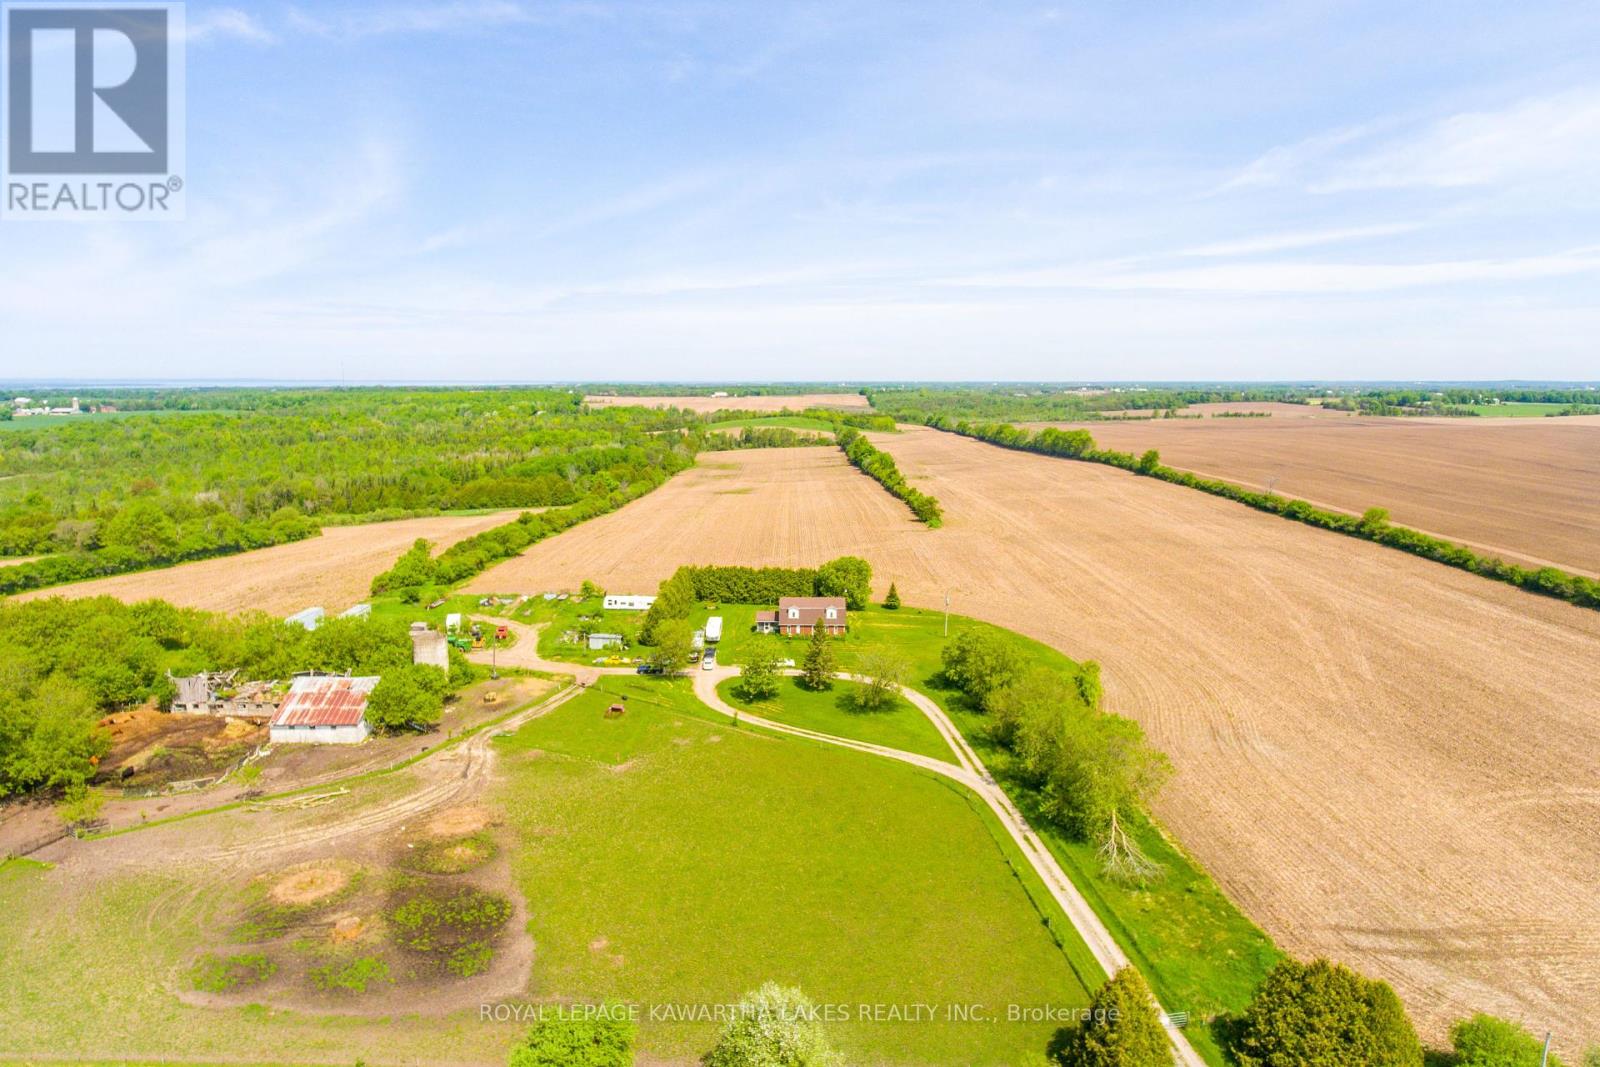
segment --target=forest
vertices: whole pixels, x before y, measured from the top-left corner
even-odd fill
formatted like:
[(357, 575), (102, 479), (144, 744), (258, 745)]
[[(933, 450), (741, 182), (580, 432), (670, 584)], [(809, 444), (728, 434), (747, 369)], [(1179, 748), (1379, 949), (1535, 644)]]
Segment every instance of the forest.
[[(553, 390), (350, 390), (196, 391), (194, 403), (227, 403), (231, 409), (142, 417), (84, 416), (66, 423), (15, 425), (0, 436), (0, 556), (46, 556), (41, 560), (0, 568), (0, 594), (240, 551), (311, 536), (324, 525), (460, 510), (570, 507), (660, 482), (662, 473), (681, 469), (709, 440), (698, 420), (684, 413), (633, 408), (589, 411), (578, 393)], [(149, 401), (175, 406), (188, 396), (151, 393)]]

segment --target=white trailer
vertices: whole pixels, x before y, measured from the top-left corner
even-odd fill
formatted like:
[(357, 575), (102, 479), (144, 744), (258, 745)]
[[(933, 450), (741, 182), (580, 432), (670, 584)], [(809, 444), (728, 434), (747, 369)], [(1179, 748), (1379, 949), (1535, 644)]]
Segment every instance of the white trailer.
[(359, 603), (349, 608), (341, 613), (340, 617), (345, 618), (370, 618), (372, 607), (370, 603)]
[(447, 633), (453, 633), (457, 632), (461, 629), (462, 621), (462, 615), (459, 613), (449, 613), (446, 618), (445, 627)]
[(720, 641), (722, 635), (723, 625), (723, 619), (719, 616), (713, 616), (707, 619), (705, 630), (706, 640), (711, 643), (715, 643)]
[(295, 625), (299, 625), (308, 631), (314, 631), (325, 617), (325, 611), (321, 606), (308, 608), (287, 618), (284, 622)]
[(604, 609), (610, 611), (647, 611), (656, 600), (656, 596), (634, 595), (607, 595), (603, 602)]

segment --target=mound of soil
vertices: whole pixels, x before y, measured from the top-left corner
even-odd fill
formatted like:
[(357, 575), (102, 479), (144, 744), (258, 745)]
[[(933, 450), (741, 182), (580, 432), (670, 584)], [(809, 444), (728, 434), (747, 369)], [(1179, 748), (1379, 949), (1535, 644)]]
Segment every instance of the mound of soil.
[(350, 879), (349, 873), (334, 867), (311, 867), (292, 872), (282, 877), (269, 891), (270, 899), (279, 904), (298, 907), (313, 904), (338, 894), (348, 886)]

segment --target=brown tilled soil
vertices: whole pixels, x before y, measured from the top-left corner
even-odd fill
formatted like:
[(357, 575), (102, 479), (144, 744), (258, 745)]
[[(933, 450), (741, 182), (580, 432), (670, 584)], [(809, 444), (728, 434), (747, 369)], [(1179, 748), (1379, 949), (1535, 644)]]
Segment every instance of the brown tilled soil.
[(150, 787), (215, 775), (268, 739), (265, 724), (246, 720), (165, 713), (150, 706), (107, 715), (100, 723), (113, 745), (99, 764), (97, 780), (104, 783), (132, 787)]
[(1279, 409), (1315, 410), (1280, 404), (1228, 406), (1275, 410), (1271, 418), (1079, 423), (1104, 447), (1133, 452), (1157, 448), (1166, 464), (1260, 489), (1271, 487), (1279, 493), (1357, 514), (1370, 507), (1386, 507), (1397, 522), (1535, 566), (1551, 564), (1588, 575), (1600, 575), (1600, 421), (1581, 418), (1433, 419), (1353, 417), (1329, 413), (1321, 417), (1279, 413)]
[(951, 589), (955, 610), (1014, 628), (1104, 666), (1110, 708), (1139, 719), (1179, 770), (1158, 806), (1163, 818), (1247, 912), (1293, 953), (1329, 955), (1394, 982), (1433, 1039), (1460, 1016), (1482, 1009), (1555, 1030), (1569, 1048), (1600, 1037), (1591, 1007), (1600, 995), (1600, 711), (1593, 666), (1600, 661), (1600, 614), (1113, 468), (1009, 452), (932, 430), (873, 436), (916, 485), (942, 499), (947, 526), (932, 532), (912, 523), (901, 505), (827, 449), (767, 451), (718, 455), (636, 503), (534, 547), (477, 580), (479, 590), (564, 588), (590, 578), (611, 589), (648, 590), (683, 562), (809, 565), (846, 552), (871, 560), (881, 592), (894, 579), (908, 602), (936, 606)]
[(797, 411), (812, 407), (863, 409), (869, 408), (867, 398), (857, 393), (837, 394), (808, 394), (785, 396), (768, 395), (736, 397), (684, 396), (623, 396), (593, 395), (585, 397), (585, 403), (595, 407), (639, 406), (655, 408), (681, 408), (700, 413), (707, 413), (725, 410), (775, 412), (787, 409)]
[(447, 516), (343, 527), (327, 527), (319, 537), (232, 556), (183, 564), (171, 568), (111, 577), (33, 591), (14, 598), (113, 596), (128, 602), (159, 597), (181, 606), (228, 612), (254, 609), (285, 616), (319, 604), (331, 615), (367, 598), (372, 577), (388, 568), (418, 537), (434, 541), (436, 553), (465, 538), (515, 519), (517, 511), (475, 516)]
[(312, 904), (339, 893), (349, 884), (350, 876), (345, 870), (331, 866), (311, 866), (287, 873), (271, 886), (269, 894), (272, 900), (280, 904), (298, 906)]

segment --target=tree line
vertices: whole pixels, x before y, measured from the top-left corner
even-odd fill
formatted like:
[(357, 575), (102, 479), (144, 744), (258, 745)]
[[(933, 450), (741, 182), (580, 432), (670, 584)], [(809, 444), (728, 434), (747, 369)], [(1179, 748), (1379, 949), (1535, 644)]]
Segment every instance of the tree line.
[(576, 506), (640, 483), (660, 484), (659, 471), (681, 469), (701, 445), (699, 436), (660, 433), (697, 425), (692, 416), (640, 409), (588, 412), (578, 394), (554, 390), (351, 390), (285, 391), (259, 390), (232, 393), (229, 402), (254, 408), (160, 418), (105, 418), (13, 429), (0, 436), (0, 555), (45, 555), (51, 558), (0, 570), (0, 594), (263, 547), (309, 536), (326, 524), (467, 509)]
[(1087, 430), (1028, 430), (1007, 424), (955, 422), (935, 417), (926, 425), (1011, 449), (1110, 465), (1235, 501), (1303, 523), (1390, 547), (1588, 608), (1600, 608), (1600, 582), (1553, 567), (1527, 568), (1475, 552), (1468, 547), (1390, 522), (1386, 510), (1372, 507), (1360, 516), (1327, 510), (1301, 500), (1249, 489), (1162, 465), (1158, 451), (1150, 450), (1142, 454), (1097, 449), (1092, 435)]
[(905, 479), (892, 456), (872, 445), (865, 435), (850, 427), (840, 427), (836, 434), (837, 441), (851, 463), (884, 486), (890, 493), (905, 502), (919, 520), (933, 529), (942, 526), (942, 509), (937, 499), (916, 489)]

